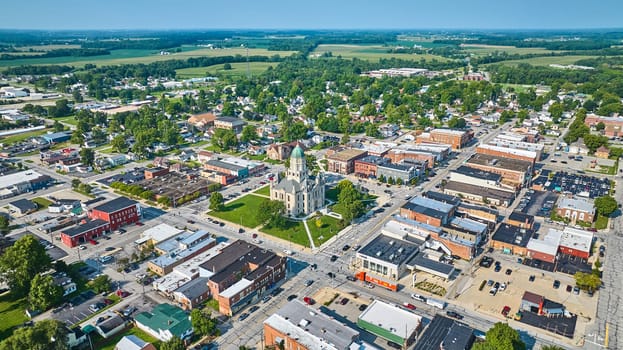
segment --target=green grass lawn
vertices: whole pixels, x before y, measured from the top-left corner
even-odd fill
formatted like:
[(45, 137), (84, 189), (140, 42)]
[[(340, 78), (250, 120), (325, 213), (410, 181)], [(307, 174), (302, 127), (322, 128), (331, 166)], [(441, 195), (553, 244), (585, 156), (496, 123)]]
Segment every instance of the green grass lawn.
[(44, 130), (39, 130), (21, 133), (20, 134), (16, 134), (0, 139), (0, 143), (7, 145), (19, 142), (27, 139), (33, 137), (40, 136), (47, 133), (47, 131), (52, 129), (42, 129)]
[(215, 212), (217, 211), (212, 211), (207, 214), (230, 222), (236, 224), (242, 224), (242, 226), (249, 228), (254, 228), (260, 225), (260, 223), (255, 216), (259, 209), (260, 204), (270, 199), (249, 194), (226, 205), (223, 211)]
[(602, 216), (603, 215), (598, 215), (596, 220), (595, 223), (595, 229), (600, 230), (608, 228), (608, 217)]
[(504, 61), (496, 63), (495, 64), (501, 63), (507, 65), (516, 65), (522, 63), (526, 63), (537, 66), (547, 66), (551, 64), (555, 64), (568, 65), (573, 64), (578, 61), (585, 59), (593, 58), (596, 56), (580, 55), (575, 55), (571, 56), (549, 56), (529, 58), (530, 59), (512, 60)]
[(549, 54), (553, 52), (560, 52), (562, 51), (557, 51), (545, 49), (546, 48), (526, 47), (503, 46), (487, 45), (474, 45), (464, 44), (460, 46), (464, 49), (464, 51), (468, 52), (477, 56), (486, 56), (492, 53), (497, 52), (503, 52), (507, 53), (511, 55), (518, 54), (541, 54), (545, 55)]
[(317, 219), (313, 218), (307, 221), (308, 226), (316, 247), (320, 247), (326, 241), (337, 234), (341, 229), (340, 220), (329, 216), (323, 216), (319, 219), (322, 221), (322, 225), (319, 229), (316, 225), (316, 220)]
[(270, 186), (268, 185), (265, 186), (253, 192), (261, 195), (270, 196)]
[(306, 247), (310, 247), (310, 244), (308, 236), (305, 230), (304, 225), (301, 221), (293, 221), (287, 220), (286, 225), (283, 229), (275, 228), (262, 228), (261, 231), (265, 233), (300, 245)]
[(120, 341), (122, 337), (129, 335), (133, 335), (145, 341), (153, 344), (158, 350), (160, 347), (160, 341), (145, 332), (141, 330), (137, 327), (132, 327), (108, 339), (101, 338), (97, 333), (93, 333), (92, 338), (94, 349), (107, 350), (113, 350), (116, 344)]
[(449, 60), (446, 58), (441, 56), (426, 54), (391, 53), (386, 52), (390, 48), (379, 45), (341, 45), (337, 44), (324, 45), (318, 45), (318, 46), (311, 55), (321, 55), (327, 52), (331, 52), (333, 57), (341, 56), (343, 58), (348, 59), (357, 58), (370, 61), (378, 61), (383, 58), (384, 59), (395, 58), (409, 60), (414, 60), (418, 61), (422, 59), (429, 61), (433, 59), (444, 62)]
[(76, 116), (66, 116), (68, 117), (55, 118), (55, 120), (57, 120), (62, 123), (70, 124), (71, 125), (76, 126), (78, 123), (75, 117)]
[[(203, 67), (196, 67), (180, 69), (176, 70), (176, 77), (181, 79), (188, 78), (211, 76), (220, 74), (230, 76), (243, 76), (247, 74), (247, 65), (246, 61), (241, 63), (231, 63), (232, 70), (224, 70), (224, 65), (220, 64)], [(279, 63), (275, 62), (249, 62), (249, 68), (248, 72), (252, 75), (259, 75), (268, 69), (268, 67), (274, 67)]]
[(27, 316), (25, 314), (25, 310), (28, 306), (26, 298), (16, 299), (9, 293), (0, 296), (0, 339), (5, 339), (13, 333), (14, 327), (20, 325), (28, 320)]
[(49, 205), (53, 204), (53, 202), (47, 199), (41, 197), (37, 197), (32, 199), (33, 202), (37, 203), (39, 210), (44, 209), (46, 209)]

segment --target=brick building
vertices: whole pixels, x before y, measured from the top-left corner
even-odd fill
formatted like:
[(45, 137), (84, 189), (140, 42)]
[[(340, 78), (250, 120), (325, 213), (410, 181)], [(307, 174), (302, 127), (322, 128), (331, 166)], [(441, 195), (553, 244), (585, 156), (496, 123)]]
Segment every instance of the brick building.
[(426, 162), (427, 167), (430, 169), (434, 167), (436, 158), (435, 154), (423, 151), (414, 150), (410, 149), (393, 149), (388, 152), (386, 156), (390, 159), (392, 163), (399, 163), (403, 161), (410, 160), (424, 162)]
[(286, 258), (277, 255), (271, 251), (265, 249), (241, 240), (238, 240), (223, 248), (220, 254), (199, 265), (200, 275), (209, 277), (208, 286), (212, 295), (219, 303), (219, 312), (226, 315), (232, 315), (248, 305), (259, 300), (273, 284), (285, 278), (286, 264)]
[(88, 217), (94, 220), (99, 219), (107, 222), (110, 226), (109, 230), (113, 231), (125, 225), (136, 223), (140, 220), (142, 214), (139, 203), (126, 197), (120, 197), (93, 208), (88, 211)]
[(214, 127), (217, 128), (229, 130), (233, 130), (237, 134), (241, 132), (243, 128), (247, 123), (243, 120), (238, 118), (232, 117), (217, 117), (214, 121)]
[(297, 141), (292, 142), (272, 144), (267, 147), (266, 152), (268, 158), (274, 160), (285, 160), (289, 158), (291, 153), (294, 148), (298, 145), (305, 151), (305, 147)]
[(623, 118), (617, 117), (610, 117), (598, 116), (594, 114), (588, 114), (585, 119), (585, 125), (593, 128), (597, 126), (601, 121), (605, 126), (604, 131), (604, 135), (608, 137), (618, 137), (623, 136)]
[(358, 176), (369, 178), (376, 178), (378, 166), (388, 163), (389, 159), (376, 156), (370, 155), (354, 161), (354, 173)]
[(78, 225), (62, 229), (60, 234), (61, 240), (65, 245), (71, 248), (91, 241), (110, 231), (109, 223), (103, 220), (97, 219), (96, 220), (84, 221)]
[(169, 168), (159, 167), (156, 167), (152, 168), (145, 168), (144, 173), (145, 179), (153, 179), (157, 177), (165, 175), (169, 173)]
[(406, 218), (437, 227), (447, 225), (454, 213), (457, 206), (451, 204), (442, 202), (428, 198), (422, 197), (415, 197), (401, 207), (400, 211), (400, 215)]
[(443, 129), (434, 129), (429, 132), (420, 134), (416, 139), (416, 143), (424, 143), (428, 142), (446, 144), (451, 145), (452, 149), (456, 150), (461, 149), (467, 145), (472, 139), (474, 134), (472, 130), (465, 130)]
[(481, 154), (485, 154), (490, 155), (496, 157), (501, 157), (530, 162), (533, 167), (538, 159), (538, 153), (535, 151), (517, 149), (486, 144), (480, 144), (476, 149), (476, 153)]
[(329, 156), (327, 156), (327, 163), (328, 171), (342, 174), (347, 175), (352, 173), (355, 171), (355, 167), (354, 163), (357, 159), (361, 159), (367, 155), (366, 151), (355, 149), (346, 149), (341, 151), (336, 152)]
[(514, 159), (503, 156), (479, 153), (475, 153), (465, 164), (466, 166), (477, 169), (499, 174), (502, 176), (501, 183), (503, 183), (514, 186), (517, 188), (525, 186), (529, 184), (531, 180), (533, 169), (533, 163), (529, 161)]
[(593, 200), (576, 197), (571, 197), (561, 196), (557, 204), (556, 209), (558, 215), (565, 218), (568, 218), (573, 225), (578, 221), (587, 222), (591, 223), (595, 220), (596, 209), (592, 201)]

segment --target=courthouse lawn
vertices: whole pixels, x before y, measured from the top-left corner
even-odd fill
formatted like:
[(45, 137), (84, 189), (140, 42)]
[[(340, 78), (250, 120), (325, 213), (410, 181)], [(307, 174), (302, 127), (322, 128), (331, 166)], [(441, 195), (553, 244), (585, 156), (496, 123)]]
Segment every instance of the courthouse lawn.
[(264, 202), (269, 200), (269, 199), (251, 194), (249, 194), (225, 205), (225, 208), (221, 211), (211, 211), (207, 214), (229, 222), (249, 228), (254, 228), (262, 224), (257, 220), (256, 215), (259, 210), (260, 205)]

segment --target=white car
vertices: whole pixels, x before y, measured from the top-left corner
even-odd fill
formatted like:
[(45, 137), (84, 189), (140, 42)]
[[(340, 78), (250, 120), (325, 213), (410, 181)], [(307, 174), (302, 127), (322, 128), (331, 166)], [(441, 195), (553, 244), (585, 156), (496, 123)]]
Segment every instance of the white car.
[(82, 245), (81, 244), (78, 248), (81, 250), (85, 250), (86, 248), (86, 246)]
[(282, 251), (287, 255), (293, 255), (293, 252), (291, 250), (285, 249)]
[(506, 288), (506, 284), (504, 283), (502, 283), (499, 288), (499, 291), (504, 291)]

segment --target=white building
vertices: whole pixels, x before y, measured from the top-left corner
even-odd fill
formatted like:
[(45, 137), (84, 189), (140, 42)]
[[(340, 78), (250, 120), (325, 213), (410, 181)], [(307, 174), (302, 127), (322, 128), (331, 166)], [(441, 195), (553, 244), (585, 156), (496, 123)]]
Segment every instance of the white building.
[(275, 180), (270, 182), (270, 199), (284, 202), (287, 214), (291, 216), (308, 215), (318, 210), (324, 206), (325, 196), (325, 186), (324, 179), (321, 174), (314, 176), (309, 175), (307, 170), (305, 157), (303, 149), (297, 145), (292, 152), (290, 158), (290, 166), (287, 172), (286, 177), (275, 184)]

